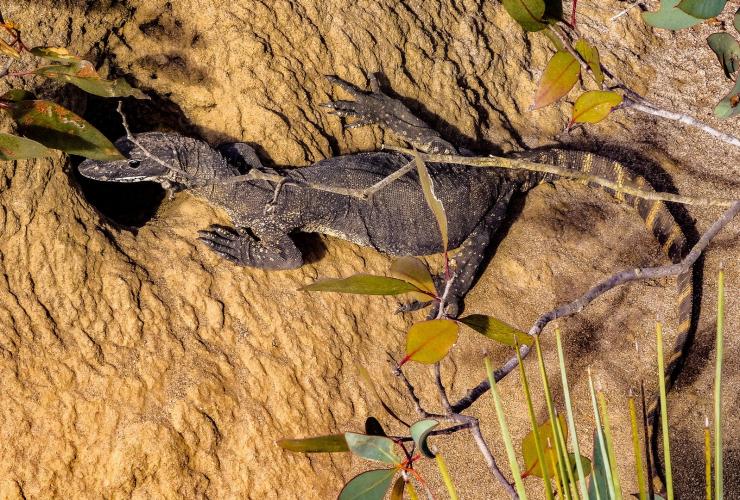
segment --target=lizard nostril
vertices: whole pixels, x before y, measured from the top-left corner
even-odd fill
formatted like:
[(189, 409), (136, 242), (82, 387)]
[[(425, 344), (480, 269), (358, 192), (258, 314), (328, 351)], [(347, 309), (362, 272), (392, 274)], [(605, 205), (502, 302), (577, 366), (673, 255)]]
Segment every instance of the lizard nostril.
[(129, 160), (128, 163), (130, 168), (135, 169), (137, 169), (140, 165), (140, 161), (138, 160)]

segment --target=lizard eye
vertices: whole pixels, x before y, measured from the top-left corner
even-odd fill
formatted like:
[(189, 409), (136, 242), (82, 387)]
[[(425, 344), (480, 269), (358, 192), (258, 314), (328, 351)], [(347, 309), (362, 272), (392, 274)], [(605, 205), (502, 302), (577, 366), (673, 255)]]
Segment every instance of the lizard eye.
[(140, 162), (139, 160), (128, 160), (129, 167), (133, 169), (139, 168)]

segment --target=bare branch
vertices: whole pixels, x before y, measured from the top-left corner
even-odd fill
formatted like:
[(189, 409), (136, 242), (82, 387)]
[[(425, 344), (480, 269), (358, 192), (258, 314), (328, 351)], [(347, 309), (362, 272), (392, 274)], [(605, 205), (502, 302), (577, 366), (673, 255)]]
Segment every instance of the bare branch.
[[(660, 278), (678, 275), (689, 270), (718, 232), (728, 224), (740, 211), (740, 201), (737, 201), (713, 223), (682, 261), (676, 264), (656, 267), (640, 268), (622, 271), (600, 282), (583, 295), (575, 300), (545, 313), (539, 317), (531, 328), (529, 334), (533, 336), (539, 335), (548, 323), (556, 319), (572, 315), (581, 311), (594, 300), (615, 287), (634, 281)], [(452, 410), (458, 413), (468, 408), (482, 395), (490, 389), (489, 380), (485, 379), (475, 387), (469, 390), (464, 397), (452, 405)], [(518, 364), (517, 356), (513, 356), (500, 368), (494, 374), (494, 378), (497, 382), (512, 371)], [(524, 359), (530, 352), (530, 347), (523, 344), (520, 348), (520, 358)]]
[(520, 499), (514, 487), (503, 474), (497, 465), (496, 461), (481, 432), (478, 419), (467, 415), (455, 414), (455, 419), (460, 422), (467, 423), (470, 427), (471, 433), (493, 476), (502, 484), (509, 495), (513, 500)]
[(714, 137), (733, 146), (740, 147), (740, 138), (731, 135), (720, 131), (696, 119), (689, 115), (662, 109), (644, 99), (636, 99), (626, 96), (624, 103), (624, 108), (628, 109), (632, 109), (655, 116), (675, 121), (697, 128)]
[(403, 372), (401, 366), (395, 366), (393, 373), (398, 377), (400, 377), (409, 393), (411, 399), (418, 414), (423, 418), (436, 418), (441, 419), (445, 418), (444, 415), (440, 415), (429, 412), (423, 407), (419, 398), (415, 392), (415, 388)]

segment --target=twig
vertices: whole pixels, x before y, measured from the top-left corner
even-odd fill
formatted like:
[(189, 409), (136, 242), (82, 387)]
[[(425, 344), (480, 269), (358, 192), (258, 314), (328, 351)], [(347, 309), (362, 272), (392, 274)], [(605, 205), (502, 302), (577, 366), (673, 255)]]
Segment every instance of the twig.
[[(671, 202), (691, 205), (729, 207), (738, 200), (703, 198), (683, 196), (670, 193), (643, 190), (627, 184), (622, 184), (600, 177), (594, 176), (578, 171), (543, 163), (527, 161), (519, 159), (494, 156), (482, 157), (469, 157), (454, 155), (420, 154), (424, 161), (432, 163), (451, 163), (475, 167), (495, 167), (516, 170), (526, 170), (544, 173), (548, 173), (572, 179), (595, 184), (608, 188), (616, 192), (623, 193), (648, 200)], [(406, 154), (413, 154), (413, 151), (405, 148), (389, 147), (387, 148)]]
[(434, 363), (434, 369), (435, 383), (437, 387), (439, 397), (443, 407), (446, 414), (451, 416), (453, 414), (450, 401), (445, 387), (442, 381), (441, 374), (441, 369), (440, 362)]
[(416, 410), (419, 415), (424, 418), (436, 418), (440, 419), (445, 418), (444, 415), (440, 415), (429, 412), (423, 407), (419, 398), (415, 392), (415, 388), (403, 372), (401, 366), (396, 366), (393, 371), (394, 375), (401, 378), (408, 392)]
[(474, 417), (460, 414), (455, 414), (455, 420), (468, 424), (472, 435), (492, 474), (502, 485), (512, 499), (520, 499), (514, 487), (503, 474), (497, 465), (496, 461), (491, 452), (481, 432), (478, 419)]
[(714, 137), (733, 146), (740, 147), (740, 138), (734, 136), (720, 131), (686, 114), (671, 111), (660, 108), (644, 99), (635, 99), (625, 95), (624, 107), (627, 109), (632, 109), (655, 116), (675, 121), (697, 128)]
[[(548, 323), (556, 319), (572, 315), (581, 311), (594, 300), (613, 288), (633, 281), (660, 278), (678, 275), (688, 270), (699, 257), (718, 232), (728, 224), (740, 211), (740, 201), (736, 201), (729, 209), (722, 214), (703, 235), (681, 262), (672, 265), (626, 270), (613, 275), (599, 283), (579, 298), (571, 302), (541, 315), (530, 329), (529, 334), (533, 336), (539, 335)], [(489, 379), (484, 379), (481, 383), (468, 391), (464, 397), (452, 405), (452, 411), (458, 413), (468, 408), (482, 395), (490, 389)], [(500, 380), (513, 370), (518, 364), (517, 356), (513, 356), (493, 374), (496, 381)], [(519, 350), (522, 360), (530, 353), (530, 346), (522, 345)]]

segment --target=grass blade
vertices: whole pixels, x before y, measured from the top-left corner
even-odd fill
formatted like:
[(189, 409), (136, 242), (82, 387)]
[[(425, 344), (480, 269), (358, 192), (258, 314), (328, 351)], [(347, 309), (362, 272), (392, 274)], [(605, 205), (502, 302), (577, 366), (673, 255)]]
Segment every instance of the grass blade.
[(630, 390), (630, 395), (628, 401), (631, 424), (633, 450), (636, 476), (638, 484), (639, 500), (647, 500), (647, 492), (640, 445), (639, 438), (639, 434), (636, 407), (634, 397)]
[(442, 453), (436, 452), (435, 456), (435, 460), (437, 464), (440, 474), (446, 487), (451, 500), (459, 500), (456, 490), (450, 476), (446, 463), (441, 454)]
[(647, 407), (644, 385), (644, 381), (640, 380), (642, 415), (644, 439), (644, 444), (645, 456), (648, 474), (648, 479), (647, 483), (648, 487), (648, 498), (653, 500), (654, 496), (653, 469), (652, 460), (651, 447)]
[(720, 268), (718, 280), (718, 295), (717, 318), (716, 343), (716, 356), (714, 390), (714, 429), (715, 451), (714, 464), (715, 470), (715, 498), (721, 500), (724, 498), (723, 483), (723, 448), (721, 400), (721, 381), (724, 352), (724, 326), (725, 304), (724, 275), (724, 271)]
[(518, 345), (517, 344), (516, 351), (521, 381), (526, 396), (530, 420), (533, 431), (535, 445), (537, 457), (542, 469), (545, 493), (547, 500), (553, 500), (552, 490), (550, 480), (549, 467), (545, 460), (537, 422), (525, 369), (521, 357)]
[[(545, 398), (548, 411), (548, 415), (552, 426), (552, 435), (557, 436), (558, 434), (559, 425), (556, 426), (557, 416), (554, 409), (554, 403), (550, 388), (540, 342), (538, 335), (535, 339), (535, 343), (537, 354), (538, 364), (545, 394)], [(560, 449), (560, 445), (559, 441), (556, 437), (554, 446), (558, 460), (557, 462), (556, 475), (557, 480), (564, 481), (567, 476), (565, 468), (565, 462), (559, 458), (564, 454)], [(569, 489), (566, 489), (566, 498), (570, 498), (570, 494)], [(567, 461), (567, 452), (566, 459)]]
[(580, 493), (584, 500), (588, 498), (585, 476), (581, 458), (580, 449), (573, 414), (566, 369), (562, 345), (562, 341), (559, 328), (555, 331), (559, 362), (566, 412), (568, 427), (575, 456), (576, 466), (579, 478)]
[(672, 480), (672, 473), (670, 449), (667, 408), (666, 387), (663, 347), (662, 324), (658, 322), (656, 326), (658, 366), (658, 372), (660, 396), (661, 425), (662, 430), (666, 483), (666, 492), (667, 500), (674, 500), (674, 496)]
[(418, 496), (414, 487), (412, 481), (409, 480), (406, 484), (406, 491), (408, 492), (410, 500), (419, 500)]
[(600, 415), (602, 418), (604, 433), (609, 459), (611, 474), (613, 481), (616, 498), (622, 498), (622, 492), (617, 469), (616, 460), (616, 456), (614, 448), (613, 438), (611, 432), (609, 420), (607, 404), (603, 390), (598, 390), (597, 395), (600, 407)]
[(511, 436), (506, 421), (500, 396), (499, 395), (490, 360), (486, 357), (485, 364), (488, 377), (491, 387), (491, 391), (497, 416), (504, 441), (509, 463), (514, 479), (516, 490), (521, 500), (526, 500), (527, 496), (524, 487), (521, 476), (521, 472), (517, 460)]
[(711, 465), (712, 458), (711, 437), (708, 417), (705, 420), (704, 436), (705, 446), (705, 473), (706, 495), (706, 500), (712, 500), (712, 484)]
[(605, 465), (605, 472), (610, 498), (616, 498), (614, 484), (611, 472), (612, 468), (611, 467), (609, 458), (598, 404), (597, 405), (596, 393), (594, 389), (593, 378), (589, 367), (588, 371), (589, 387), (594, 414), (596, 433), (602, 456), (602, 460)]
[[(547, 370), (545, 367), (545, 361), (542, 355), (542, 347), (540, 344), (540, 337), (536, 336), (534, 341), (537, 352), (537, 364), (540, 370), (540, 376), (542, 379), (542, 385), (545, 390), (545, 401), (547, 404), (547, 413), (550, 418), (550, 423), (552, 426), (552, 434), (555, 438), (554, 448), (558, 459), (555, 471), (556, 475), (556, 480), (564, 481), (568, 474), (565, 469), (565, 463), (569, 464), (567, 452), (563, 452), (560, 448), (560, 441), (557, 437), (560, 426), (555, 424), (556, 422), (560, 423), (555, 412), (555, 403), (552, 398), (552, 393), (550, 390), (550, 383), (547, 378)], [(571, 498), (570, 493), (570, 489), (566, 489), (566, 494), (565, 498)], [(565, 454), (565, 460), (560, 459)]]

